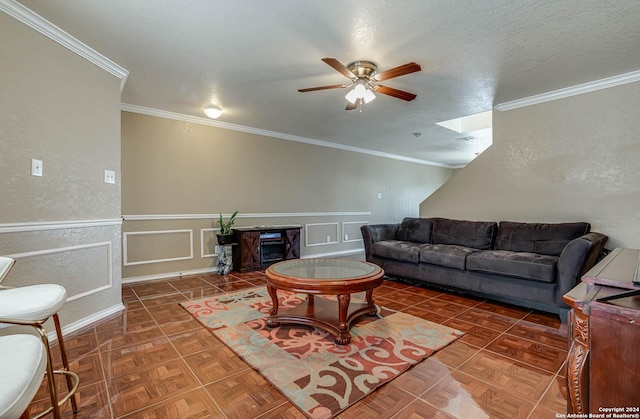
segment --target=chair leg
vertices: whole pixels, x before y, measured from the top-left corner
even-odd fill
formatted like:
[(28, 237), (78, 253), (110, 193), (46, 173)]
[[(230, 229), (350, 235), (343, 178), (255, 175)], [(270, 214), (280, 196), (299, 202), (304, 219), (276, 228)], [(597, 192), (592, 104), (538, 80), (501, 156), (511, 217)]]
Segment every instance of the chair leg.
[(44, 346), (46, 350), (47, 360), (46, 374), (48, 383), (50, 396), (52, 405), (52, 409), (53, 413), (55, 419), (59, 419), (61, 418), (56, 388), (55, 383), (55, 379), (53, 367), (53, 362), (52, 358), (48, 339), (46, 333), (45, 329), (40, 325), (35, 326), (35, 327), (39, 334)]
[[(60, 324), (59, 318), (57, 312), (53, 316), (58, 342), (59, 347), (63, 364), (65, 371), (70, 371), (69, 364), (62, 334)], [(65, 374), (67, 385), (69, 392), (73, 392), (73, 383), (71, 377), (67, 374)], [(76, 413), (78, 412), (77, 402), (74, 392), (71, 397), (71, 401), (73, 412)]]

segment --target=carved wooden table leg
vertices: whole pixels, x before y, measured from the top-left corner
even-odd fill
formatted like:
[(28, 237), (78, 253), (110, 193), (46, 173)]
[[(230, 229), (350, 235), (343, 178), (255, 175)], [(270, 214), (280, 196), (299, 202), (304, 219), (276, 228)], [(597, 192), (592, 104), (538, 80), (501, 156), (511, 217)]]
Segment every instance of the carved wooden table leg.
[(277, 293), (277, 288), (267, 285), (267, 289), (270, 296), (272, 300), (272, 307), (270, 311), (270, 315), (267, 321), (267, 327), (275, 327), (279, 326), (279, 322), (273, 322), (270, 317), (277, 315), (279, 306), (278, 298)]
[(377, 310), (374, 303), (373, 296), (373, 289), (366, 291), (366, 301), (368, 305), (374, 308), (374, 310), (366, 314), (369, 315), (367, 316), (373, 317), (377, 315)]
[(583, 314), (581, 311), (571, 310), (570, 314), (570, 330), (572, 341), (567, 360), (568, 407), (569, 413), (580, 414), (584, 414), (588, 413), (589, 407), (588, 393), (589, 359), (589, 317)]
[(343, 345), (350, 343), (351, 337), (349, 330), (349, 325), (347, 322), (347, 317), (350, 300), (350, 294), (344, 295), (337, 295), (338, 302), (339, 316), (339, 336), (337, 336), (335, 340), (336, 344)]

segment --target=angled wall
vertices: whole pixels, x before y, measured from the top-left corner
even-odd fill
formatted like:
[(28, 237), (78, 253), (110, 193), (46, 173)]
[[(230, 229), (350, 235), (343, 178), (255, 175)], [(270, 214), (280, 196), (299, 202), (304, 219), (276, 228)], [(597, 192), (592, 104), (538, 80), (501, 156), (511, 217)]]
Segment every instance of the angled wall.
[(420, 216), (439, 216), (480, 220), (504, 220), (538, 222), (589, 221), (594, 229), (610, 236), (607, 248), (623, 247), (640, 248), (640, 119), (637, 114), (640, 107), (640, 81), (624, 85), (512, 110), (494, 113), (492, 146), (420, 205)]

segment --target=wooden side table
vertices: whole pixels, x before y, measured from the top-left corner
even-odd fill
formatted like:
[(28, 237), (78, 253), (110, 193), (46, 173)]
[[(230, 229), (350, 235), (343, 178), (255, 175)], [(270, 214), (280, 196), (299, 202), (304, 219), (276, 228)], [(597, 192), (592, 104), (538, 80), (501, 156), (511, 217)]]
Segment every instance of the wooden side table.
[(635, 285), (640, 250), (618, 248), (584, 275), (581, 283), (562, 298), (572, 309), (569, 314), (569, 350), (567, 362), (568, 412), (576, 414), (603, 413), (603, 409), (622, 409), (616, 413), (640, 414), (640, 377), (637, 373), (640, 368), (640, 356), (637, 348), (640, 344), (640, 286)]

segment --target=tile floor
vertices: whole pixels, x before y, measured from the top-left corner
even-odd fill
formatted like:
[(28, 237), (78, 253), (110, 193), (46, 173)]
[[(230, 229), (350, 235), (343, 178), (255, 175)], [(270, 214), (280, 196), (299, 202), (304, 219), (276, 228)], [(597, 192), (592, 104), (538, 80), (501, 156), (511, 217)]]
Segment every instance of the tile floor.
[[(65, 338), (72, 368), (81, 377), (78, 418), (305, 418), (283, 396), (214, 337), (176, 303), (265, 284), (263, 272), (240, 274), (233, 272), (228, 276), (200, 275), (123, 285), (125, 311)], [(557, 413), (566, 413), (565, 365), (567, 342), (567, 328), (556, 316), (506, 305), (414, 286), (398, 281), (387, 281), (374, 292), (375, 303), (465, 331), (466, 335), (343, 412), (338, 418), (555, 418)], [(34, 413), (49, 403), (43, 386), (29, 409)], [(73, 417), (68, 402), (64, 410), (64, 417)], [(65, 388), (61, 379), (58, 388)]]

